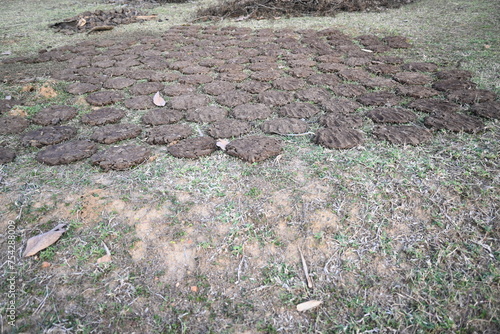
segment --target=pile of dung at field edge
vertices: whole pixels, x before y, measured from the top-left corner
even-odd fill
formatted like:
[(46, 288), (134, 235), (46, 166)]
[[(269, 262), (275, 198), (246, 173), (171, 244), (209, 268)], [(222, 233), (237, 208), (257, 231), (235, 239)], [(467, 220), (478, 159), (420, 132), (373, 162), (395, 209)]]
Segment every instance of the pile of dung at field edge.
[(402, 5), (418, 1), (419, 0), (219, 0), (219, 3), (213, 6), (199, 10), (197, 13), (197, 18), (223, 17), (266, 18), (270, 18), (278, 16), (301, 16), (305, 15), (320, 16), (330, 16), (342, 11), (359, 11), (380, 10), (388, 8), (396, 8)]
[(122, 8), (120, 9), (116, 9), (105, 11), (101, 10), (97, 10), (93, 12), (85, 12), (76, 16), (54, 24), (51, 24), (49, 27), (54, 29), (58, 32), (62, 32), (67, 34), (71, 34), (77, 32), (88, 32), (94, 30), (109, 30), (118, 25), (134, 23), (143, 20), (148, 20), (155, 19), (157, 15), (146, 15), (140, 11), (132, 8)]

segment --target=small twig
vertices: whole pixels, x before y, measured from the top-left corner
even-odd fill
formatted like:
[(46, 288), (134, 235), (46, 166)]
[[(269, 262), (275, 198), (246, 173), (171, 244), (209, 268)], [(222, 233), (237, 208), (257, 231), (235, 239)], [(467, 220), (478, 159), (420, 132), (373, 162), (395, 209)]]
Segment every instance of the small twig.
[(105, 243), (104, 242), (103, 240), (102, 243), (105, 249), (106, 253), (106, 255), (111, 256), (110, 250), (109, 249)]
[(245, 255), (243, 253), (242, 258), (239, 264), (237, 274), (237, 281), (234, 283), (237, 284), (240, 282), (240, 279), (242, 268), (244, 264), (245, 259)]
[(19, 212), (15, 219), (17, 221), (19, 221), (21, 218), (23, 209), (23, 205), (21, 205)]
[(304, 132), (306, 133), (294, 134), (281, 134), (284, 136), (299, 136), (312, 135), (316, 134), (313, 132)]
[(150, 293), (151, 293), (157, 296), (162, 299), (166, 302), (168, 302), (168, 301), (165, 297), (158, 293), (154, 292), (149, 288), (151, 287), (147, 287)]
[(46, 301), (46, 300), (50, 294), (48, 290), (48, 288), (46, 285), (46, 294), (45, 296), (37, 308), (34, 312), (33, 314), (37, 314), (44, 305)]
[(200, 136), (203, 137), (204, 135), (202, 131), (201, 130), (197, 124), (196, 128)]
[(105, 31), (114, 29), (114, 26), (109, 26), (105, 25), (103, 26), (98, 26), (94, 27), (87, 32), (87, 34), (89, 34), (100, 31)]
[(300, 254), (304, 272), (305, 274), (306, 279), (308, 288), (312, 289), (313, 287), (313, 282), (310, 276), (309, 277), (308, 268), (306, 262), (301, 249), (299, 246), (298, 249)]

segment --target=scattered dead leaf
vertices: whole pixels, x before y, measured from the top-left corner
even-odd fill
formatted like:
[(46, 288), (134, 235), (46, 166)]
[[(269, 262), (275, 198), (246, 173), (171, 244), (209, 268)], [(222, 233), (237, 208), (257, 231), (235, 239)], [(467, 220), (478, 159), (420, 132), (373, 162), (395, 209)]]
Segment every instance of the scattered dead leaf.
[(313, 308), (318, 307), (321, 303), (322, 305), (322, 301), (314, 300), (309, 300), (311, 301), (304, 302), (297, 305), (297, 311), (301, 312), (306, 311)]
[(78, 27), (82, 27), (86, 25), (87, 21), (85, 18), (82, 18), (78, 21), (77, 26)]
[(158, 106), (162, 107), (166, 105), (166, 101), (162, 98), (159, 91), (154, 95), (153, 99), (153, 103), (157, 106)]
[(27, 242), (26, 248), (23, 254), (23, 257), (28, 257), (33, 255), (55, 243), (62, 235), (67, 229), (67, 224), (59, 224), (53, 229), (49, 231), (30, 238)]
[(221, 139), (216, 142), (216, 146), (218, 146), (221, 150), (225, 151), (226, 150), (226, 146), (230, 143), (230, 141), (226, 139)]

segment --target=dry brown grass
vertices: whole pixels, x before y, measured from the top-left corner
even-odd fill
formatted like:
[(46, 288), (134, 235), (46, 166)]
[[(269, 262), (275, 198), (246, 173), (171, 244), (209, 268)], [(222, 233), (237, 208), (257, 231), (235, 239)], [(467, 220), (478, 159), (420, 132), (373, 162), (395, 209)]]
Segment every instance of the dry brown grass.
[(266, 0), (221, 0), (216, 5), (206, 8), (200, 9), (197, 13), (198, 18), (207, 18), (211, 17), (218, 18), (234, 18), (238, 17), (259, 18), (271, 18), (279, 16), (302, 16), (306, 15), (317, 16), (331, 16), (341, 11), (352, 12), (357, 11), (380, 10), (388, 8), (396, 8), (402, 5), (416, 1), (417, 0), (280, 0), (276, 1)]

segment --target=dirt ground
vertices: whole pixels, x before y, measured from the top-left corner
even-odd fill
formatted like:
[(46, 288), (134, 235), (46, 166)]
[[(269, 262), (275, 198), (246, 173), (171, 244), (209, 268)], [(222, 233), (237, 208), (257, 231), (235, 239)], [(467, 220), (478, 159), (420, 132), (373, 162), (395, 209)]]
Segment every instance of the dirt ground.
[[(192, 4), (169, 4), (156, 9), (163, 21), (132, 24), (93, 35), (58, 36), (33, 24), (24, 35), (6, 26), (1, 59), (0, 110), (0, 222), (2, 242), (2, 289), (8, 297), (1, 302), (2, 332), (23, 333), (494, 333), (499, 332), (499, 138), (498, 34), (496, 5), (455, 1), (468, 25), (444, 16), (458, 27), (450, 32), (433, 30), (432, 14), (450, 9), (450, 4), (423, 0), (392, 13), (351, 13), (328, 19), (299, 18), (264, 22), (237, 21), (192, 25), (186, 15), (196, 11)], [(58, 242), (30, 258), (21, 257), (26, 240), (61, 223), (68, 224), (68, 230)], [(86, 2), (53, 12), (53, 22), (92, 9), (95, 5)], [(297, 304), (320, 300), (320, 306), (298, 312)], [(42, 12), (61, 4), (32, 4)], [(157, 91), (165, 101), (165, 106), (154, 105)], [(111, 262), (98, 263), (109, 248)], [(377, 23), (391, 18), (392, 28)], [(416, 24), (422, 31), (405, 35)], [(12, 4), (6, 15), (19, 11)]]

